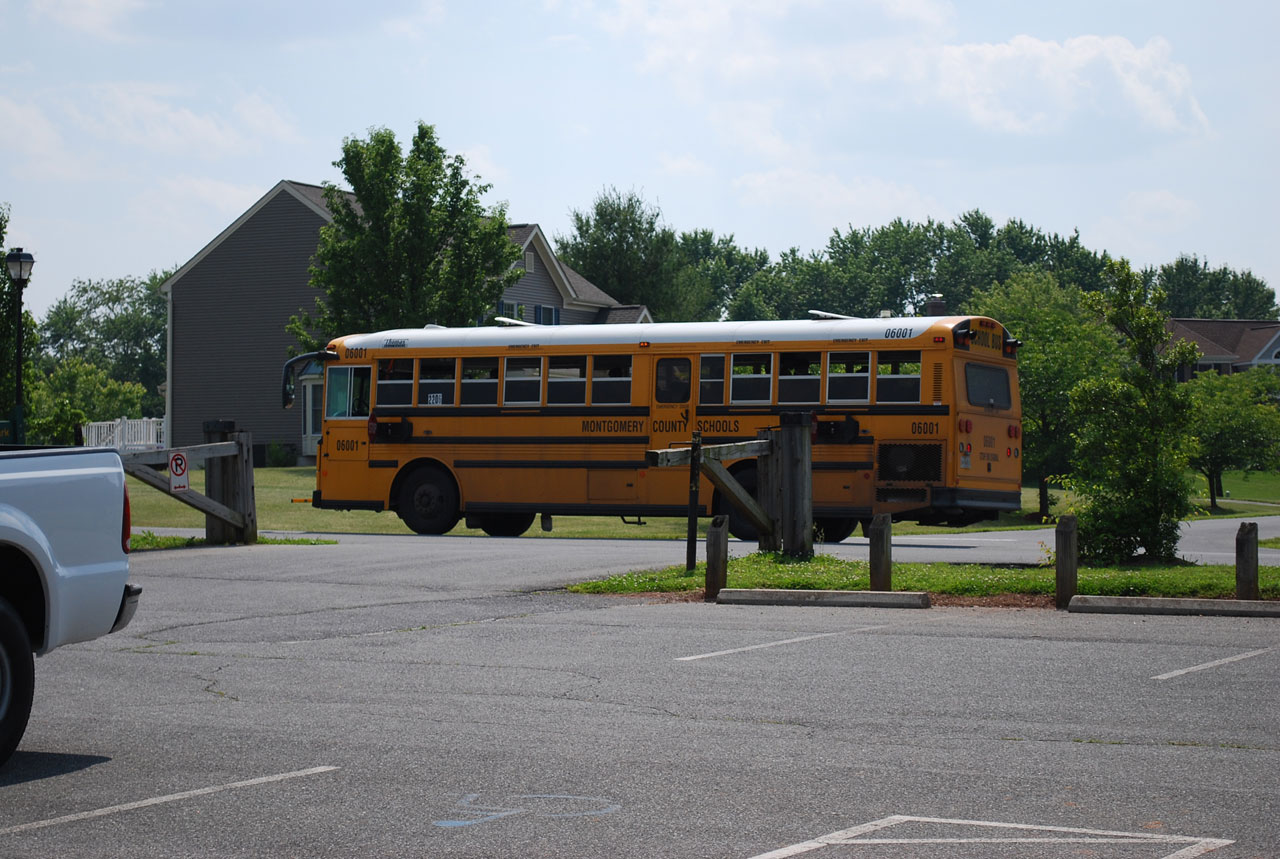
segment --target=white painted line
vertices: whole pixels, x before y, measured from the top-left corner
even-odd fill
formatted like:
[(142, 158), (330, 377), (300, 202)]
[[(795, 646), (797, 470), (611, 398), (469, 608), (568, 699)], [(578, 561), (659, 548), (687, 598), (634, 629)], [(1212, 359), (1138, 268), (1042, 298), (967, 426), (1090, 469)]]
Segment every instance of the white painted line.
[[(1135, 833), (1086, 829), (1073, 827), (1040, 826), (986, 821), (895, 815), (758, 855), (751, 859), (786, 859), (826, 847), (840, 845), (872, 845), (1061, 844), (1102, 844), (1106, 843), (1188, 845), (1161, 859), (1192, 859), (1235, 842), (1230, 840), (1203, 838), (1157, 833)], [(1040, 837), (889, 838), (885, 837), (865, 838), (860, 837), (901, 823), (920, 823), (972, 827), (979, 827), (1047, 833)]]
[(1277, 649), (1273, 647), (1253, 651), (1174, 671), (1152, 677), (1153, 680), (1164, 680), (1198, 671), (1212, 668), (1269, 653)]
[(759, 644), (684, 657), (677, 657), (674, 661), (693, 661), (740, 653), (761, 649), (774, 647), (831, 637), (878, 630), (889, 628), (890, 625), (880, 625), (841, 631), (817, 634)]
[(0, 836), (14, 834), (74, 822), (101, 817), (220, 792), (335, 771), (339, 767), (331, 766), (320, 766), (309, 769), (256, 778), (248, 780), (198, 789), (67, 815), (60, 817), (16, 825), (0, 829)]

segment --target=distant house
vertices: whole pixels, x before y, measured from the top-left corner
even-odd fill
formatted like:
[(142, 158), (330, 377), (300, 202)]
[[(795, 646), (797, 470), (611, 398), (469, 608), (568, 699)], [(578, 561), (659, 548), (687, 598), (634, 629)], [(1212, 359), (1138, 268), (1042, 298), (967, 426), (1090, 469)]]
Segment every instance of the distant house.
[[(290, 347), (297, 344), (284, 330), (290, 316), (314, 308), (319, 291), (310, 286), (308, 269), (318, 245), (320, 227), (332, 220), (319, 186), (282, 180), (182, 267), (161, 288), (168, 298), (168, 366), (165, 437), (173, 447), (203, 442), (203, 423), (208, 420), (234, 420), (239, 428), (251, 431), (260, 463), (270, 442), (303, 455), (313, 452), (318, 433), (318, 376), (303, 381), (301, 408), (283, 410), (280, 397), (280, 375)], [(505, 293), (495, 314), (541, 324), (567, 324), (653, 321), (644, 306), (623, 306), (555, 257), (545, 235), (535, 223), (510, 226), (510, 239), (521, 247), (524, 276)]]
[(1265, 320), (1229, 320), (1176, 318), (1169, 321), (1169, 328), (1175, 340), (1183, 339), (1195, 344), (1202, 354), (1195, 367), (1186, 367), (1179, 373), (1183, 381), (1198, 373), (1215, 372), (1226, 374), (1243, 371), (1255, 366), (1280, 366), (1280, 322)]

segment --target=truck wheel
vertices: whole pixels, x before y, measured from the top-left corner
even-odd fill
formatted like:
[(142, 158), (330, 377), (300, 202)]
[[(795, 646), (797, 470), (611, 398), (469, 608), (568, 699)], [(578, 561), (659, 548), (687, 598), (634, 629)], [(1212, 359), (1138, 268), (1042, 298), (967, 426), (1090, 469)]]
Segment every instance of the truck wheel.
[(0, 766), (12, 755), (24, 733), (31, 710), (34, 686), (34, 667), (33, 654), (23, 621), (7, 601), (0, 597)]
[(848, 517), (822, 517), (813, 519), (814, 527), (814, 539), (819, 542), (838, 543), (849, 537), (854, 531), (859, 523), (856, 518)]
[(406, 478), (400, 490), (398, 508), (398, 514), (411, 529), (420, 534), (443, 534), (452, 529), (459, 519), (458, 493), (450, 477), (436, 468), (420, 468)]

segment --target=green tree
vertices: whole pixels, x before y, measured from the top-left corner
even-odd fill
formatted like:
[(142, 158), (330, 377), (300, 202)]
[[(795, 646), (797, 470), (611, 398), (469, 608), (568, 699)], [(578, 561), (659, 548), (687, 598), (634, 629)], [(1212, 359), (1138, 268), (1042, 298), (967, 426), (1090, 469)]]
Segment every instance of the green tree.
[[(557, 255), (569, 265), (622, 304), (646, 304), (654, 318), (660, 321), (676, 321), (689, 309), (676, 284), (676, 277), (681, 265), (679, 243), (675, 231), (661, 222), (662, 214), (657, 205), (650, 205), (634, 190), (625, 193), (612, 186), (597, 195), (590, 211), (571, 210), (572, 235), (555, 237)], [(704, 308), (714, 302), (714, 296), (709, 293), (693, 299), (692, 304)]]
[(40, 325), (40, 364), (42, 373), (49, 374), (60, 364), (74, 357), (104, 369), (112, 381), (140, 383), (145, 392), (141, 407), (143, 417), (156, 417), (164, 415), (165, 402), (159, 388), (166, 380), (167, 301), (159, 288), (176, 270), (153, 271), (146, 279), (132, 277), (109, 280), (76, 280), (67, 294), (50, 307)]
[(1043, 518), (1050, 514), (1049, 482), (1070, 471), (1074, 420), (1067, 407), (1072, 389), (1086, 379), (1114, 377), (1119, 367), (1119, 342), (1112, 328), (1083, 312), (1083, 293), (1074, 286), (1060, 285), (1052, 275), (1042, 270), (1026, 269), (1011, 276), (1007, 281), (976, 291), (966, 311), (998, 320), (1023, 343), (1018, 352), (1018, 373), (1024, 427), (1023, 466), (1027, 476), (1037, 480), (1039, 512)]
[(432, 324), (466, 327), (493, 313), (501, 294), (523, 274), (514, 264), (520, 256), (519, 248), (508, 239), (505, 205), (483, 208), (481, 198), (492, 186), (468, 178), (462, 156), (449, 156), (439, 143), (433, 126), (419, 122), (408, 152), (403, 152), (393, 133), (385, 128), (372, 128), (367, 139), (345, 138), (340, 159), (334, 163), (352, 190), (349, 194), (326, 182), (323, 193), (334, 220), (321, 228), (319, 245), (311, 271), (311, 284), (324, 294), (317, 301), (315, 316), (302, 310), (287, 326), (305, 349), (317, 348), (335, 335)]
[(1194, 255), (1181, 255), (1172, 263), (1161, 266), (1153, 275), (1167, 296), (1169, 314), (1176, 318), (1243, 319), (1274, 320), (1280, 317), (1274, 291), (1249, 271), (1237, 272), (1225, 266), (1211, 270), (1207, 261), (1201, 261)]
[(675, 278), (675, 292), (678, 308), (671, 318), (686, 321), (712, 321), (720, 319), (725, 314), (741, 286), (754, 275), (769, 265), (769, 255), (765, 249), (747, 250), (738, 246), (731, 235), (717, 236), (708, 228), (680, 233), (677, 245), (678, 266)]
[(39, 377), (31, 389), (31, 412), (28, 431), (29, 442), (39, 444), (73, 444), (76, 439), (76, 428), (86, 422), (112, 420), (122, 417), (142, 418), (143, 401), (147, 393), (141, 384), (131, 381), (119, 381), (111, 378), (106, 370), (78, 356), (73, 356), (59, 363), (50, 374)]
[(1253, 368), (1245, 372), (1226, 375), (1211, 373), (1201, 374), (1187, 383), (1193, 411), (1193, 445), (1189, 464), (1207, 478), (1211, 509), (1218, 509), (1222, 475), (1225, 470), (1266, 471), (1280, 469), (1280, 410), (1276, 407), (1280, 396), (1280, 375), (1270, 369)]
[(1071, 413), (1075, 422), (1073, 471), (1066, 485), (1078, 495), (1081, 554), (1095, 561), (1128, 561), (1141, 549), (1151, 558), (1169, 561), (1175, 557), (1181, 519), (1191, 511), (1191, 487), (1187, 479), (1190, 410), (1188, 389), (1176, 381), (1177, 367), (1196, 362), (1196, 347), (1184, 341), (1170, 342), (1162, 289), (1147, 282), (1123, 260), (1109, 262), (1105, 271), (1106, 291), (1086, 293), (1084, 303), (1118, 332), (1127, 359), (1116, 377), (1085, 379), (1071, 393)]

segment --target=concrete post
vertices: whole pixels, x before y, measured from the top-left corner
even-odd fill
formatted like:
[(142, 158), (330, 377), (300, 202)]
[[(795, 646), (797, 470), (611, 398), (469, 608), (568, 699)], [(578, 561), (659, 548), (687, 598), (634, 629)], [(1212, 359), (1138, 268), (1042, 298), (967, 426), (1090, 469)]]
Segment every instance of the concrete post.
[(1243, 522), (1239, 527), (1236, 538), (1236, 598), (1240, 600), (1260, 600), (1258, 560), (1258, 524), (1254, 522)]
[(727, 549), (728, 529), (728, 517), (724, 515), (716, 515), (712, 520), (707, 533), (706, 544), (706, 552), (705, 601), (714, 603), (720, 591), (726, 586), (728, 553)]
[(869, 532), (870, 548), (869, 552), (870, 570), (870, 590), (875, 591), (892, 591), (891, 580), (892, 561), (891, 556), (891, 516), (887, 514), (876, 514), (872, 520)]
[(1072, 597), (1077, 593), (1078, 565), (1078, 550), (1077, 546), (1078, 528), (1077, 518), (1073, 515), (1060, 516), (1055, 532), (1055, 549), (1056, 567), (1055, 590), (1055, 607), (1059, 610), (1067, 610)]

